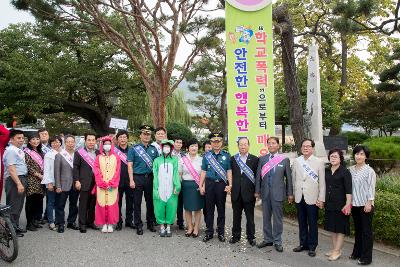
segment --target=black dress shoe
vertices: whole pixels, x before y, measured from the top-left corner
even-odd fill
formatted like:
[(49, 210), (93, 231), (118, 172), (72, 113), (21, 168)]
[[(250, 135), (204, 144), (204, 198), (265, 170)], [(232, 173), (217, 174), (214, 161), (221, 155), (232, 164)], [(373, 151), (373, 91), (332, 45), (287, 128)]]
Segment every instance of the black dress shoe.
[(156, 232), (157, 231), (154, 226), (155, 225), (150, 225), (146, 228), (151, 232)]
[(249, 239), (248, 242), (251, 246), (256, 246), (256, 242), (255, 239)]
[(139, 227), (138, 229), (137, 227), (137, 235), (143, 235), (143, 229)]
[(211, 235), (205, 235), (203, 239), (203, 242), (207, 242), (213, 238), (213, 236)]
[(79, 230), (80, 228), (74, 223), (68, 223), (67, 226), (68, 229)]
[(33, 224), (32, 222), (31, 224), (27, 225), (27, 228), (25, 228), (29, 231), (38, 231), (38, 230)]
[[(133, 229), (137, 229), (136, 225), (135, 225), (132, 223), (125, 223), (125, 227), (127, 227)], [(122, 224), (121, 222), (121, 226), (122, 228)]]
[(358, 265), (368, 265), (372, 263), (370, 262), (363, 261), (359, 259), (357, 262)]
[(309, 250), (308, 255), (311, 257), (315, 257), (316, 255), (316, 254), (315, 250)]
[(283, 246), (281, 245), (275, 244), (274, 246), (276, 251), (281, 252), (283, 252)]
[(271, 242), (262, 241), (261, 243), (256, 246), (259, 248), (263, 248), (269, 246), (273, 246), (273, 243)]
[(218, 235), (218, 238), (220, 242), (225, 242), (226, 240), (224, 236), (225, 235)]
[(26, 233), (28, 231), (25, 229), (19, 227), (19, 225), (16, 229), (16, 232), (22, 233)]
[(32, 225), (37, 228), (43, 228), (37, 221), (33, 221), (35, 222), (32, 222)]
[(179, 224), (178, 227), (179, 230), (184, 230), (185, 228), (183, 224)]
[(79, 229), (80, 231), (80, 233), (86, 233), (87, 231), (87, 230), (86, 226), (80, 225)]
[(19, 237), (23, 237), (24, 235), (25, 234), (19, 233), (17, 231), (16, 236)]
[(309, 250), (309, 249), (303, 246), (299, 246), (295, 248), (294, 247), (293, 252), (300, 252), (304, 251)]
[(91, 224), (89, 224), (88, 227), (94, 230), (99, 230), (99, 228), (93, 223)]
[(360, 258), (361, 257), (357, 257), (353, 255), (351, 255), (350, 254), (349, 259), (354, 260), (359, 260)]
[(233, 238), (230, 238), (229, 243), (232, 244), (236, 243), (240, 241), (240, 239), (235, 237), (231, 237)]
[(122, 222), (118, 222), (115, 229), (117, 231), (121, 231), (122, 229)]
[(63, 225), (59, 225), (57, 231), (59, 233), (64, 233), (64, 226)]

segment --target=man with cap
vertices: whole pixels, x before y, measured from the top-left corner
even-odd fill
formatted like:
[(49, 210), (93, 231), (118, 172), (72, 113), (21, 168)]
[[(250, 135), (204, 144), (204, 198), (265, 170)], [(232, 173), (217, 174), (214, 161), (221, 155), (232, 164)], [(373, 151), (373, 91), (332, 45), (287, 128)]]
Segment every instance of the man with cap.
[(155, 223), (155, 219), (153, 203), (153, 160), (159, 156), (156, 148), (150, 144), (151, 136), (153, 128), (148, 125), (143, 125), (140, 129), (140, 143), (130, 148), (128, 154), (128, 171), (130, 183), (130, 187), (133, 189), (134, 207), (134, 223), (137, 229), (137, 235), (143, 235), (143, 223), (141, 219), (141, 206), (143, 194), (146, 202), (146, 214), (147, 228), (152, 232), (156, 231), (154, 227)]
[(232, 175), (230, 158), (230, 154), (222, 150), (223, 140), (223, 135), (220, 133), (211, 133), (209, 137), (213, 149), (205, 154), (202, 163), (202, 167), (200, 183), (200, 191), (202, 195), (205, 195), (205, 200), (206, 204), (205, 207), (207, 211), (206, 226), (206, 234), (202, 241), (207, 242), (213, 238), (214, 230), (214, 217), (215, 205), (217, 208), (218, 215), (217, 222), (217, 228), (218, 238), (221, 242), (225, 242), (224, 232), (225, 224), (225, 210), (226, 194), (231, 192), (232, 182)]

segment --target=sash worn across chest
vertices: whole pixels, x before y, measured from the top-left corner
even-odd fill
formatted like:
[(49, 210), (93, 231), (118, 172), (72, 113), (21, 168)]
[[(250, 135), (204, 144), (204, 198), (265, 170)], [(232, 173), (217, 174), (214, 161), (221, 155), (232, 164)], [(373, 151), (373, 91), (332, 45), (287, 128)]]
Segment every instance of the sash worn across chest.
[(138, 145), (137, 145), (133, 147), (134, 149), (140, 157), (146, 164), (151, 170), (153, 166), (153, 164), (151, 157), (148, 154), (143, 148), (142, 146)]
[(254, 184), (255, 184), (255, 179), (253, 171), (252, 171), (248, 165), (247, 165), (241, 160), (240, 155), (238, 152), (234, 157), (235, 160), (243, 173), (245, 173), (246, 177)]
[(44, 166), (44, 162), (41, 156), (35, 151), (28, 148), (25, 148), (24, 151), (26, 153), (39, 165), (41, 170), (43, 171)]
[(301, 157), (297, 159), (301, 166), (302, 166), (303, 170), (307, 176), (308, 176), (316, 183), (318, 183), (318, 179), (319, 179), (318, 175), (315, 170), (313, 170), (309, 164), (305, 161), (303, 157)]
[(211, 152), (207, 152), (205, 155), (205, 157), (211, 166), (221, 179), (224, 180), (225, 183), (227, 183), (227, 180), (226, 173), (222, 166), (221, 165), (212, 154)]
[(82, 148), (78, 150), (78, 152), (80, 155), (85, 161), (92, 169), (93, 171), (94, 165), (94, 160), (84, 148)]
[(285, 159), (285, 157), (281, 155), (276, 155), (266, 163), (264, 164), (262, 168), (261, 173), (262, 178), (270, 171)]
[(73, 167), (73, 156), (65, 150), (64, 150), (60, 153), (62, 156), (67, 162), (71, 167), (72, 169)]
[(118, 156), (122, 162), (126, 165), (128, 165), (127, 159), (127, 155), (120, 150), (116, 147), (114, 147), (114, 151)]
[(198, 185), (200, 185), (200, 176), (196, 170), (195, 169), (191, 161), (188, 156), (184, 155), (186, 156), (182, 156), (182, 158), (181, 158), (184, 164), (193, 178), (197, 184)]

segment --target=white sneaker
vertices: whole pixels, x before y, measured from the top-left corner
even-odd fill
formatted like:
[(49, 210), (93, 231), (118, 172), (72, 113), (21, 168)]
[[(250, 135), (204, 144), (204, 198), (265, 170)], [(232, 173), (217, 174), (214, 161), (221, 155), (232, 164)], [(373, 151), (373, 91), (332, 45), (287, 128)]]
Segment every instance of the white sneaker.
[(105, 225), (103, 225), (101, 232), (103, 233), (107, 233), (108, 232), (108, 228), (106, 223)]
[(112, 225), (108, 225), (108, 233), (112, 233), (113, 231), (113, 226)]

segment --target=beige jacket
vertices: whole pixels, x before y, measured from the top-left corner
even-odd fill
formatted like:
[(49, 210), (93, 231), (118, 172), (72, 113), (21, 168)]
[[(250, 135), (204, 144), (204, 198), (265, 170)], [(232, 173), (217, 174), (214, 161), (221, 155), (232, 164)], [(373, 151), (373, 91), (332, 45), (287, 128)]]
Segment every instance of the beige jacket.
[(323, 161), (312, 155), (309, 159), (305, 161), (314, 171), (318, 176), (317, 182), (315, 181), (308, 175), (307, 175), (302, 166), (301, 162), (305, 160), (304, 159), (303, 155), (295, 159), (292, 166), (292, 171), (293, 189), (296, 203), (300, 203), (303, 195), (306, 203), (310, 205), (316, 204), (317, 200), (325, 202), (325, 167)]

